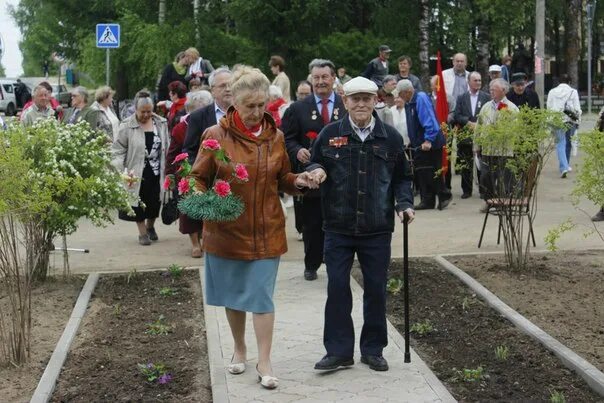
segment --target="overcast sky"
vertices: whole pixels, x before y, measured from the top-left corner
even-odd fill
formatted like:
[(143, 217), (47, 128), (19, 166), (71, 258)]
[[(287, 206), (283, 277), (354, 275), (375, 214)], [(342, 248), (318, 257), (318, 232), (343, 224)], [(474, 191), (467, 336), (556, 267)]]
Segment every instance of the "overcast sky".
[(19, 2), (19, 0), (0, 0), (0, 34), (2, 38), (4, 46), (4, 53), (1, 62), (4, 67), (8, 77), (15, 77), (20, 75), (23, 73), (22, 66), (22, 56), (18, 46), (21, 36), (20, 32), (13, 20), (7, 12), (7, 8), (9, 4), (16, 6)]

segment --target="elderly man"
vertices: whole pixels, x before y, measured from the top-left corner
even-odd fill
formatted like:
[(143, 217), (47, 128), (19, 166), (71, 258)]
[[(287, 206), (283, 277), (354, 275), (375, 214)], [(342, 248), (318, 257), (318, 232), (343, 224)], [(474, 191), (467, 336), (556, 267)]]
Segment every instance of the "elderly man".
[(379, 48), (379, 55), (375, 58), (370, 61), (365, 70), (362, 74), (362, 76), (373, 81), (380, 87), (382, 86), (382, 82), (385, 76), (389, 74), (388, 61), (391, 53), (391, 49), (386, 45), (380, 45)]
[(522, 72), (512, 74), (512, 89), (507, 92), (507, 99), (519, 108), (525, 105), (531, 108), (539, 109), (541, 107), (538, 95), (527, 87), (527, 75)]
[(469, 90), (468, 83), (468, 79), (469, 73), (466, 69), (467, 63), (467, 58), (465, 54), (461, 53), (458, 53), (453, 56), (453, 67), (445, 70), (442, 72), (445, 89), (448, 97), (451, 96), (455, 100), (461, 95)]
[[(475, 71), (469, 74), (469, 92), (463, 94), (457, 99), (453, 122), (455, 126), (461, 129), (467, 129), (467, 132), (473, 133), (475, 128), (478, 115), (483, 105), (490, 101), (490, 97), (488, 93), (480, 90), (482, 81), (480, 73)], [(472, 196), (474, 165), (472, 137), (469, 135), (458, 140), (457, 147), (457, 163), (460, 167), (461, 175), (462, 199), (466, 199)], [(478, 171), (478, 177), (480, 177), (480, 171)]]
[(226, 113), (232, 102), (232, 95), (229, 83), (231, 79), (232, 73), (227, 67), (220, 67), (212, 72), (208, 80), (211, 92), (214, 99), (213, 103), (195, 111), (190, 114), (189, 122), (183, 147), (183, 152), (187, 152), (189, 156), (189, 162), (193, 164), (197, 156), (201, 137), (206, 129), (216, 124)]
[(402, 220), (407, 218), (411, 221), (414, 217), (412, 192), (411, 188), (412, 176), (403, 148), (402, 138), (393, 127), (383, 124), (374, 111), (378, 87), (375, 83), (363, 77), (357, 77), (344, 84), (344, 101), (348, 114), (339, 122), (327, 125), (313, 145), (311, 163), (308, 169), (318, 183), (324, 182), (320, 189), (324, 215), (325, 245), (325, 258), (328, 276), (328, 295), (325, 310), (324, 345), (327, 353), (314, 367), (318, 370), (333, 370), (354, 364), (353, 354), (355, 341), (353, 321), (351, 317), (352, 297), (350, 286), (350, 275), (355, 252), (359, 260), (364, 279), (364, 321), (360, 339), (361, 361), (376, 371), (388, 371), (388, 363), (381, 353), (387, 344), (387, 331), (385, 314), (387, 271), (390, 261), (391, 243), (395, 214)]
[(90, 127), (94, 129), (98, 128), (99, 121), (98, 117), (99, 111), (88, 106), (88, 92), (85, 87), (78, 86), (71, 91), (71, 103), (72, 107), (67, 110), (64, 115), (62, 121), (63, 123), (74, 124), (83, 120), (89, 123)]
[(397, 82), (404, 79), (407, 79), (411, 81), (414, 87), (417, 92), (422, 91), (421, 81), (418, 77), (410, 73), (410, 70), (412, 66), (412, 59), (408, 56), (404, 55), (398, 58), (398, 64), (399, 72), (397, 76)]
[[(315, 59), (308, 65), (312, 82), (313, 94), (290, 105), (283, 116), (281, 129), (284, 133), (287, 150), (292, 164), (296, 163), (294, 172), (303, 172), (310, 161), (310, 148), (324, 126), (332, 122), (340, 120), (345, 113), (345, 109), (341, 98), (333, 90), (336, 74), (335, 66), (331, 61), (322, 59)], [(322, 227), (323, 219), (321, 209), (321, 199), (318, 191), (310, 191), (305, 193), (302, 203), (303, 236), (305, 257), (305, 263), (304, 278), (309, 281), (317, 280), (317, 271), (323, 261), (323, 251), (324, 235)]]
[(438, 209), (442, 210), (448, 206), (452, 197), (446, 188), (439, 172), (442, 165), (442, 148), (445, 144), (445, 139), (435, 116), (435, 112), (430, 99), (424, 92), (416, 92), (410, 80), (400, 80), (397, 85), (398, 94), (405, 102), (405, 106), (408, 134), (410, 141), (410, 147), (413, 151), (415, 174), (418, 180), (420, 190), (421, 202), (414, 210), (435, 209), (437, 194), (439, 200)]
[[(480, 161), (480, 179), (481, 193), (485, 202), (496, 196), (495, 191), (498, 187), (498, 183), (503, 180), (505, 188), (509, 187), (513, 179), (511, 171), (505, 167), (508, 158), (513, 157), (513, 153), (506, 150), (498, 150), (485, 148), (481, 149), (479, 145), (474, 142), (474, 151), (479, 155)], [(480, 110), (475, 128), (475, 136), (479, 137), (482, 131), (482, 127), (488, 125), (493, 124), (497, 119), (502, 110), (508, 110), (514, 113), (519, 111), (518, 107), (511, 102), (506, 96), (509, 89), (509, 83), (501, 78), (491, 81), (489, 87), (492, 100), (484, 104)], [(486, 202), (479, 212), (486, 212), (488, 208), (488, 204)]]
[(21, 119), (24, 126), (29, 126), (35, 123), (36, 120), (43, 119), (54, 118), (55, 111), (50, 107), (50, 93), (43, 85), (37, 85), (33, 91), (33, 105), (26, 109)]

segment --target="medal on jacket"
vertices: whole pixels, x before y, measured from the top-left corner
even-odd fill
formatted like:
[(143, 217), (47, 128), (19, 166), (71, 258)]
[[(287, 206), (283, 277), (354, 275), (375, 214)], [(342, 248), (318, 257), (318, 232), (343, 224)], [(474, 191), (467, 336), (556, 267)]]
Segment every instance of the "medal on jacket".
[(334, 108), (333, 113), (333, 118), (334, 120), (338, 120), (339, 116), (339, 108)]
[(314, 110), (313, 109), (311, 119), (314, 120), (318, 119), (317, 118), (317, 112), (318, 111)]
[[(343, 146), (348, 144), (348, 137), (335, 137), (330, 139), (329, 140), (329, 146), (339, 148)], [(336, 152), (336, 158), (339, 158), (339, 156)]]

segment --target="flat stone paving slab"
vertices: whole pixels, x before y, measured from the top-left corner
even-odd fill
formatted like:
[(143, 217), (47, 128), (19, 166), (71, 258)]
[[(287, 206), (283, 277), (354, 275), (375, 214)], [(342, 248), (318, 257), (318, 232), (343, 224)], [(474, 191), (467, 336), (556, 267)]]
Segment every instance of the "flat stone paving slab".
[[(271, 391), (263, 389), (257, 381), (255, 370), (257, 351), (250, 314), (246, 328), (246, 338), (248, 346), (248, 364), (245, 374), (231, 375), (225, 371), (233, 353), (232, 339), (223, 308), (205, 307), (215, 311), (213, 323), (208, 323), (208, 348), (213, 349), (213, 343), (219, 343), (222, 354), (217, 360), (210, 357), (211, 363), (226, 373), (226, 394), (220, 393), (214, 395), (228, 396), (227, 401), (232, 403), (255, 402), (361, 402), (365, 403), (380, 402), (455, 402), (453, 398), (442, 384), (416, 354), (412, 351), (412, 362), (408, 364), (403, 363), (404, 339), (389, 323), (389, 344), (384, 353), (390, 364), (390, 371), (378, 373), (361, 364), (358, 343), (362, 321), (362, 289), (352, 280), (354, 304), (353, 313), (357, 338), (354, 366), (348, 369), (327, 373), (316, 372), (312, 366), (326, 353), (322, 344), (323, 312), (326, 295), (327, 278), (323, 266), (319, 272), (319, 279), (312, 282), (304, 281), (302, 274), (303, 262), (281, 262), (275, 294), (276, 318), (272, 359), (275, 374), (280, 380), (279, 389)], [(218, 327), (214, 337), (210, 337), (212, 327)], [(214, 387), (224, 387), (220, 381), (215, 383)]]

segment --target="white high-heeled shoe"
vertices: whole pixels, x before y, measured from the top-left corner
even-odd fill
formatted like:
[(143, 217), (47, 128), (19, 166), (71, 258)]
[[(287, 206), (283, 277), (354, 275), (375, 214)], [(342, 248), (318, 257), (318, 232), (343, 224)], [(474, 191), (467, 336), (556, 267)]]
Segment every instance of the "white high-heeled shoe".
[(279, 379), (270, 375), (263, 375), (259, 372), (258, 367), (258, 365), (256, 365), (256, 371), (258, 376), (258, 380), (264, 388), (269, 389), (274, 389), (278, 387), (279, 383)]
[(227, 366), (227, 370), (230, 374), (237, 375), (241, 374), (245, 371), (246, 367), (245, 361), (241, 363), (233, 363), (234, 355), (232, 356), (231, 363)]

